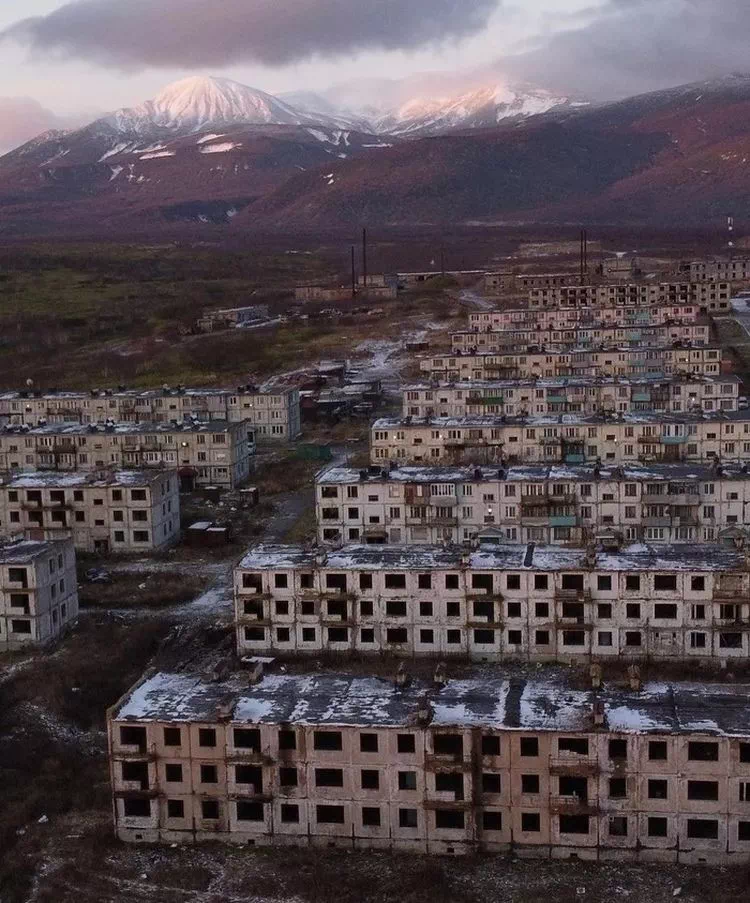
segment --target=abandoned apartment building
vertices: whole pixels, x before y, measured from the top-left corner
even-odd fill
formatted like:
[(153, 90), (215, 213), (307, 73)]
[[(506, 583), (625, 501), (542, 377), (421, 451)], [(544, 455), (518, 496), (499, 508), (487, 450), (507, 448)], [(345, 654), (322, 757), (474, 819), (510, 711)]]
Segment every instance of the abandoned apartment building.
[(506, 415), (420, 418), (381, 418), (372, 423), (370, 451), (373, 465), (386, 462), (439, 464), (476, 463), (596, 463), (613, 464), (704, 462), (718, 460), (743, 464), (750, 460), (750, 412), (745, 410), (702, 414), (652, 413), (644, 412), (610, 415), (589, 415), (567, 414), (510, 417)]
[(747, 526), (750, 510), (750, 476), (747, 465), (662, 465), (610, 467), (562, 464), (545, 466), (477, 467), (372, 467), (362, 470), (333, 464), (316, 476), (316, 517), (318, 541), (323, 545), (364, 544), (416, 544), (512, 542), (585, 546), (594, 541), (668, 543), (720, 542), (734, 543), (750, 536)]
[(541, 330), (573, 329), (593, 326), (640, 326), (649, 327), (673, 322), (684, 323), (697, 321), (702, 313), (697, 305), (683, 305), (651, 307), (567, 308), (563, 307), (531, 309), (527, 307), (471, 312), (468, 317), (470, 329), (478, 331), (493, 331), (534, 328)]
[(17, 651), (53, 643), (78, 617), (77, 577), (75, 551), (71, 540), (47, 541), (19, 539), (2, 542), (0, 546), (0, 651)]
[(237, 487), (248, 478), (255, 449), (254, 433), (245, 422), (230, 423), (226, 421), (190, 421), (176, 425), (165, 423), (117, 423), (113, 421), (102, 424), (54, 423), (32, 428), (27, 426), (6, 426), (0, 429), (0, 471), (46, 470), (67, 471), (100, 471), (104, 468), (125, 469), (159, 468), (178, 471), (182, 490), (188, 490), (203, 485), (214, 485), (230, 489)]
[(0, 393), (0, 423), (35, 426), (76, 421), (85, 424), (111, 421), (177, 424), (186, 421), (227, 421), (231, 423), (248, 422), (261, 441), (292, 441), (301, 435), (299, 390), (295, 388), (279, 388), (266, 392), (251, 384), (231, 389), (197, 389), (180, 386), (158, 390), (94, 389), (89, 392), (28, 391)]
[(0, 532), (7, 534), (22, 533), (33, 538), (52, 540), (71, 537), (77, 551), (102, 554), (113, 552), (158, 551), (180, 541), (179, 479), (176, 470), (106, 471), (60, 473), (53, 471), (0, 473)]
[(152, 673), (108, 711), (109, 756), (117, 837), (128, 842), (185, 842), (226, 840), (237, 844), (389, 849), (446, 855), (514, 852), (518, 857), (693, 863), (746, 863), (750, 856), (750, 687), (677, 683), (579, 689), (558, 679), (448, 679), (438, 668), (431, 682), (399, 674), (394, 681), (343, 674), (264, 675), (249, 683), (247, 674), (212, 680), (190, 673)]
[(736, 375), (717, 377), (686, 375), (672, 378), (656, 377), (566, 377), (519, 380), (470, 380), (453, 383), (410, 384), (403, 388), (402, 416), (423, 417), (459, 417), (468, 415), (497, 414), (514, 415), (568, 413), (595, 414), (607, 412), (626, 413), (644, 411), (684, 412), (737, 410), (742, 382)]
[(733, 256), (725, 258), (700, 259), (681, 261), (678, 266), (678, 272), (687, 275), (691, 282), (735, 282), (746, 283), (750, 278), (750, 257), (744, 256)]
[(500, 353), (474, 352), (423, 356), (419, 361), (420, 370), (430, 378), (446, 381), (574, 377), (585, 378), (608, 377), (638, 377), (647, 376), (666, 377), (682, 374), (719, 376), (723, 369), (723, 355), (721, 347), (716, 345), (694, 346), (680, 344), (646, 348), (609, 346), (599, 345), (593, 348), (579, 348), (559, 351), (549, 350), (542, 344)]
[(696, 281), (692, 282), (637, 283), (572, 286), (555, 286), (532, 288), (529, 293), (529, 308), (549, 307), (554, 308), (567, 307), (609, 308), (614, 307), (673, 307), (677, 305), (694, 304), (708, 313), (731, 310), (732, 284), (726, 281)]
[(508, 658), (535, 661), (581, 662), (589, 659), (712, 660), (716, 662), (747, 659), (750, 652), (750, 574), (746, 552), (718, 545), (634, 545), (608, 551), (535, 545), (482, 545), (473, 550), (447, 546), (351, 545), (335, 550), (310, 550), (297, 546), (261, 545), (248, 551), (233, 573), (238, 654), (388, 653), (405, 656), (469, 656), (472, 660), (495, 662)]
[(597, 347), (603, 345), (646, 347), (660, 347), (678, 342), (693, 345), (707, 345), (712, 337), (710, 323), (697, 321), (688, 323), (670, 323), (653, 326), (577, 326), (567, 329), (553, 329), (541, 330), (536, 328), (493, 331), (461, 330), (451, 333), (452, 354), (462, 353), (501, 352), (531, 345), (542, 345), (546, 348), (561, 350), (576, 348)]
[(511, 293), (526, 294), (533, 289), (579, 285), (586, 284), (589, 280), (589, 275), (578, 272), (572, 272), (545, 274), (515, 273), (509, 271), (485, 273), (483, 278), (484, 292), (490, 295)]

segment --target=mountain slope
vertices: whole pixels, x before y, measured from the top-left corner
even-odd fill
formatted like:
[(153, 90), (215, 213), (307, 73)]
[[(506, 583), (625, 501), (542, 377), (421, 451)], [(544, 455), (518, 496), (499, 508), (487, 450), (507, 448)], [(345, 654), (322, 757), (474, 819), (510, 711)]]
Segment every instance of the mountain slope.
[[(305, 112), (261, 92), (203, 79), (173, 86), (149, 104), (105, 118), (77, 131), (47, 133), (0, 159), (0, 213), (7, 234), (33, 234), (107, 229), (121, 234), (178, 221), (231, 224), (231, 229), (300, 229), (355, 225), (484, 222), (612, 222), (675, 225), (707, 225), (733, 213), (739, 222), (750, 207), (750, 76), (735, 76), (595, 107), (580, 107), (546, 94), (502, 94), (493, 89), (473, 93), (457, 105), (409, 106), (393, 129), (403, 129), (406, 138), (372, 130), (347, 128), (320, 121), (333, 114)], [(420, 139), (434, 129), (445, 133)]]

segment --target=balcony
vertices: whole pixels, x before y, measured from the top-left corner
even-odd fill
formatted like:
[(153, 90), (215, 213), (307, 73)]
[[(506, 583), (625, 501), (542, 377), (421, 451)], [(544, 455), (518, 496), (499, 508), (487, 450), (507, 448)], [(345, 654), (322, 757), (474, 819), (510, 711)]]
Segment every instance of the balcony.
[(642, 526), (646, 527), (667, 528), (672, 526), (672, 519), (669, 515), (661, 517), (644, 517), (642, 520)]
[(578, 524), (578, 518), (574, 515), (553, 515), (549, 517), (549, 525), (552, 527), (576, 527)]
[(585, 463), (586, 459), (584, 454), (575, 453), (571, 453), (564, 456), (564, 462), (570, 464), (581, 464)]
[(662, 436), (661, 441), (666, 445), (679, 445), (687, 443), (689, 437), (685, 435), (683, 436)]

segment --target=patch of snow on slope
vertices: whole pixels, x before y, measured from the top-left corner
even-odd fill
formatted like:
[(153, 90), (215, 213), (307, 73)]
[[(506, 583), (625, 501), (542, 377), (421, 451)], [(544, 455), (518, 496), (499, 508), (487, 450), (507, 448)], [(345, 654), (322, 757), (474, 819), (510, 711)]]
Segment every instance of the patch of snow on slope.
[(174, 157), (176, 154), (172, 151), (161, 151), (153, 153), (146, 153), (138, 158), (143, 161), (147, 160), (151, 160), (161, 158)]
[(123, 171), (125, 167), (118, 165), (116, 166), (112, 166), (111, 169), (112, 174), (109, 181), (114, 181)]
[(227, 142), (201, 147), (200, 152), (202, 154), (225, 153), (242, 146), (241, 143)]
[(220, 138), (224, 137), (224, 134), (207, 134), (198, 139), (196, 143), (199, 145), (201, 145)]
[(64, 157), (70, 153), (70, 148), (66, 149), (61, 149), (55, 154), (44, 162), (39, 165), (44, 166)]
[(120, 142), (101, 156), (98, 161), (100, 163), (105, 161), (109, 158), (131, 149), (132, 146), (130, 142)]

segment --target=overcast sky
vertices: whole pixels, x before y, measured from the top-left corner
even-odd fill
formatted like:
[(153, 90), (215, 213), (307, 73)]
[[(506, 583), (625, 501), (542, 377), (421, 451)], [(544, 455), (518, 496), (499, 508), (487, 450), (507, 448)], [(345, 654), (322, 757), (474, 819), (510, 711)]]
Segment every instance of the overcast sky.
[[(0, 7), (0, 138), (31, 118), (36, 128), (43, 113), (29, 99), (60, 116), (80, 116), (134, 104), (153, 96), (165, 84), (189, 73), (221, 74), (274, 93), (299, 89), (322, 90), (333, 84), (371, 77), (397, 78), (432, 70), (460, 70), (492, 65), (512, 78), (522, 77), (556, 91), (604, 99), (710, 77), (730, 71), (749, 69), (750, 17), (747, 0), (67, 0), (2, 0)], [(6, 98), (25, 98), (20, 112), (13, 112)]]

